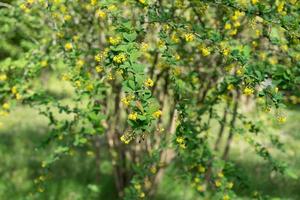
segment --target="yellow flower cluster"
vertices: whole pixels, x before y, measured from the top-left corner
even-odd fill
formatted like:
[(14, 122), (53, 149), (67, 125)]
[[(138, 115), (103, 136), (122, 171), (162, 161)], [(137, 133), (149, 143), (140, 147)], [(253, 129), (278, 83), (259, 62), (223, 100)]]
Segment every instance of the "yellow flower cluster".
[(277, 121), (282, 124), (286, 122), (286, 117), (281, 115), (282, 116), (278, 116), (277, 119)]
[(148, 50), (149, 46), (149, 44), (143, 42), (142, 44), (141, 42), (141, 47), (140, 47), (143, 52), (144, 50), (144, 52)]
[(130, 103), (135, 97), (132, 95), (128, 95), (130, 96), (123, 97), (121, 100), (122, 103), (126, 106), (128, 106)]
[(17, 87), (15, 86), (13, 86), (11, 90), (12, 94), (15, 95), (15, 96), (17, 100), (21, 100), (22, 96), (19, 92), (18, 94)]
[(121, 41), (121, 37), (119, 36), (115, 36), (117, 37), (109, 37), (109, 42), (110, 44), (116, 46), (114, 45), (118, 45)]
[(203, 183), (201, 186), (201, 184), (197, 186), (197, 190), (200, 192), (204, 192), (205, 190), (205, 185)]
[(206, 57), (207, 56), (211, 54), (211, 52), (209, 48), (204, 46), (199, 46), (198, 48), (202, 55)]
[(85, 62), (83, 61), (85, 60), (79, 59), (76, 61), (76, 65), (77, 69), (81, 69), (83, 66)]
[(231, 19), (234, 21), (236, 21), (241, 17), (245, 15), (245, 13), (237, 10), (235, 11), (233, 16), (231, 16)]
[(228, 182), (227, 184), (227, 188), (229, 189), (233, 189), (232, 188), (234, 184), (233, 182)]
[(246, 87), (245, 89), (244, 87), (243, 93), (248, 96), (252, 95), (254, 93), (254, 89), (250, 87)]
[(71, 43), (66, 43), (64, 47), (66, 51), (70, 51), (73, 47), (73, 44)]
[(7, 75), (5, 74), (0, 74), (0, 81), (6, 81), (7, 79)]
[(150, 167), (150, 171), (152, 174), (156, 174), (157, 170), (156, 166), (152, 166)]
[(185, 149), (186, 147), (185, 143), (185, 139), (181, 136), (180, 136), (176, 138), (176, 142), (178, 143), (180, 148)]
[(176, 33), (173, 33), (171, 36), (171, 41), (175, 43), (179, 43), (179, 40), (180, 42), (178, 35), (177, 37)]
[(96, 17), (100, 18), (101, 19), (107, 18), (105, 17), (107, 16), (106, 12), (105, 12), (102, 10), (97, 10), (96, 13)]
[(41, 67), (47, 67), (48, 65), (48, 64), (47, 60), (44, 60), (40, 62)]
[(206, 170), (204, 166), (200, 165), (198, 166), (198, 170), (200, 173), (204, 173)]
[(234, 89), (234, 85), (233, 84), (230, 84), (227, 86), (227, 90), (232, 91)]
[(127, 133), (123, 134), (120, 138), (121, 141), (126, 144), (129, 144), (132, 139), (133, 139), (131, 135)]
[(120, 64), (126, 61), (126, 55), (123, 53), (121, 53), (113, 57), (113, 61), (116, 63)]
[(97, 73), (101, 73), (104, 69), (104, 67), (99, 65), (95, 67), (95, 69)]
[(215, 182), (215, 186), (219, 188), (220, 186), (221, 188), (222, 184), (221, 180), (216, 180)]
[(3, 104), (2, 107), (4, 110), (9, 110), (10, 108), (10, 104), (6, 102), (6, 103)]
[(230, 200), (229, 194), (228, 196), (227, 194), (223, 196), (223, 200)]
[(284, 10), (285, 2), (285, 1), (280, 0), (280, 1), (275, 2), (277, 3), (277, 9), (278, 13), (283, 14), (285, 14)]
[(93, 84), (89, 83), (91, 84), (86, 85), (86, 90), (90, 91), (90, 92), (94, 90), (94, 88)]
[(132, 112), (134, 113), (130, 113), (128, 116), (128, 119), (131, 120), (136, 121), (137, 120), (138, 114), (136, 112)]
[(153, 115), (155, 118), (159, 118), (162, 114), (162, 112), (163, 111), (159, 110), (155, 112), (154, 111)]
[(258, 0), (251, 0), (251, 3), (254, 5), (258, 3), (260, 1)]
[(145, 86), (148, 87), (153, 87), (154, 83), (152, 79), (150, 78), (148, 78), (145, 82)]
[(183, 35), (186, 42), (190, 42), (194, 41), (195, 37), (194, 34), (190, 33), (187, 33)]
[(146, 4), (146, 0), (137, 0), (140, 2), (138, 3), (145, 4)]
[(34, 0), (26, 0), (25, 2), (20, 5), (20, 9), (26, 13), (29, 13), (30, 11), (30, 9), (31, 5), (36, 1)]

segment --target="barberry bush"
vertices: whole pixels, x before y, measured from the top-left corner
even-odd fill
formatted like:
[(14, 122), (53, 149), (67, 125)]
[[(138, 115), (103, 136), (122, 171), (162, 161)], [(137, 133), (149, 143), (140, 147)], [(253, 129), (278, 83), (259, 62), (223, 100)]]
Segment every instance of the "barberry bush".
[[(202, 198), (229, 200), (238, 198), (234, 187), (243, 183), (236, 170), (241, 170), (230, 161), (230, 151), (234, 137), (238, 137), (269, 164), (271, 171), (296, 178), (287, 165), (271, 156), (274, 150), (284, 151), (278, 135), (273, 134), (257, 119), (250, 117), (251, 113), (269, 115), (279, 126), (289, 119), (283, 109), (287, 103), (300, 104), (300, 2), (296, 0), (90, 0), (27, 0), (0, 3), (0, 45), (0, 63), (1, 115), (5, 116), (19, 104), (30, 105), (49, 119), (49, 132), (41, 146), (52, 144), (56, 147), (41, 163), (40, 177), (35, 180), (37, 192), (43, 192), (53, 164), (59, 160), (83, 149), (89, 149), (88, 153), (96, 155), (97, 165), (101, 162), (101, 154), (108, 153), (113, 167), (115, 186), (121, 199), (152, 199), (167, 167), (174, 164), (177, 178), (188, 185)], [(71, 87), (70, 93), (56, 94), (49, 89), (49, 78), (54, 74), (65, 87)], [(255, 199), (265, 198), (255, 193)], [(69, 101), (64, 100), (63, 96), (71, 96)]]

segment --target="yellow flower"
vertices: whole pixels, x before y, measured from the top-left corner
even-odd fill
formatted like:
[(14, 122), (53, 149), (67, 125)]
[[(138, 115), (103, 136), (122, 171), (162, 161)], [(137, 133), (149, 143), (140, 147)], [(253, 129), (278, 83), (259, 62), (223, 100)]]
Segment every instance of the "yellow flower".
[(206, 47), (203, 47), (200, 49), (203, 56), (207, 56), (211, 54), (210, 50)]
[(137, 0), (142, 4), (146, 4), (146, 0)]
[(119, 36), (115, 37), (109, 37), (109, 43), (112, 45), (118, 45), (121, 41), (121, 37)]
[(145, 86), (148, 87), (153, 87), (154, 83), (152, 79), (148, 78), (145, 82)]
[(179, 54), (175, 54), (175, 58), (178, 62), (181, 58)]
[(252, 4), (254, 5), (258, 3), (260, 1), (258, 0), (251, 0)]
[(228, 90), (230, 91), (234, 89), (234, 85), (233, 84), (229, 84), (227, 87), (227, 91)]
[(234, 184), (232, 183), (234, 182), (230, 182), (227, 184), (227, 188), (230, 189), (232, 188)]
[(30, 11), (30, 9), (26, 6), (27, 5), (23, 3), (20, 5), (20, 9), (24, 11), (25, 13), (29, 13)]
[(186, 42), (190, 42), (194, 41), (195, 37), (194, 35), (190, 33), (186, 33), (185, 35), (184, 33), (184, 38)]
[(132, 112), (134, 113), (130, 113), (128, 116), (128, 119), (131, 120), (136, 121), (137, 119), (138, 114), (136, 112)]
[(237, 29), (234, 29), (230, 31), (229, 34), (229, 35), (233, 36), (237, 34)]
[(66, 51), (67, 50), (68, 51), (72, 49), (73, 47), (72, 43), (66, 43), (64, 47)]
[(76, 82), (75, 80), (75, 86), (79, 88), (80, 86), (81, 88), (81, 83), (78, 79)]
[(165, 42), (161, 40), (159, 40), (158, 43), (158, 48), (163, 48), (165, 46)]
[(259, 30), (255, 30), (255, 34), (258, 38), (261, 34), (261, 31)]
[(175, 76), (179, 76), (182, 72), (181, 68), (177, 66), (178, 67), (175, 67), (172, 71)]
[(85, 62), (83, 61), (85, 60), (79, 59), (76, 61), (76, 65), (80, 68), (84, 65)]
[(248, 96), (252, 95), (254, 93), (254, 89), (249, 87), (246, 87), (243, 91), (244, 94)]
[(120, 137), (120, 139), (124, 144), (129, 144), (132, 139), (133, 139), (131, 135), (128, 133), (126, 133), (124, 134)]
[(234, 27), (240, 27), (241, 26), (240, 21), (239, 23), (238, 21), (234, 23)]
[(154, 174), (157, 172), (157, 168), (155, 166), (151, 166), (150, 171), (153, 175)]
[(143, 51), (147, 51), (149, 47), (149, 44), (143, 42), (142, 44), (141, 42), (141, 50)]
[(15, 86), (13, 86), (11, 90), (11, 91), (13, 94), (17, 94), (17, 87)]
[(174, 32), (171, 36), (171, 41), (175, 43), (178, 43), (179, 42), (179, 38)]
[(278, 116), (277, 119), (278, 122), (282, 124), (285, 123), (287, 118), (284, 116)]
[(199, 185), (198, 184), (197, 189), (199, 192), (204, 192), (205, 190), (205, 186), (203, 185)]
[(44, 60), (40, 62), (40, 65), (43, 67), (47, 67), (48, 65), (48, 64), (47, 60)]
[(145, 193), (143, 192), (141, 192), (139, 196), (140, 198), (144, 198), (145, 197)]
[(21, 100), (22, 99), (22, 95), (18, 93), (16, 95), (16, 99), (19, 100)]
[(280, 1), (277, 6), (277, 10), (279, 14), (280, 12), (282, 14), (284, 9), (285, 3), (284, 1)]
[(176, 138), (176, 142), (180, 144), (184, 143), (184, 138), (181, 136), (180, 136)]
[(231, 24), (227, 23), (226, 22), (224, 29), (226, 30), (230, 30), (232, 28)]
[(69, 75), (65, 74), (62, 75), (62, 80), (65, 81), (69, 81), (70, 79)]
[(102, 58), (102, 54), (100, 53), (96, 55), (95, 55), (94, 59), (96, 60), (94, 61), (101, 62)]
[(66, 21), (70, 21), (72, 17), (70, 16), (72, 15), (67, 14), (69, 15), (64, 15), (64, 20)]
[(5, 74), (0, 74), (0, 81), (6, 81), (7, 79), (7, 75)]
[(224, 56), (228, 56), (230, 52), (230, 49), (228, 48), (224, 48), (222, 49), (222, 53)]
[(241, 68), (237, 69), (236, 74), (240, 76), (241, 75), (243, 74), (243, 70), (244, 69)]
[(135, 184), (134, 187), (136, 190), (141, 190), (141, 188), (142, 188), (140, 184)]
[(194, 178), (194, 183), (199, 183), (200, 181), (201, 180), (197, 177)]
[(121, 141), (126, 144), (130, 144), (129, 143), (128, 139), (127, 141), (124, 135), (123, 134), (120, 138)]
[(121, 101), (124, 105), (128, 106), (130, 104), (130, 100), (129, 100), (125, 97), (121, 99)]
[(98, 67), (97, 65), (95, 69), (97, 73), (101, 73), (104, 69), (104, 67), (99, 65)]
[(86, 86), (86, 90), (91, 91), (89, 92), (93, 91), (94, 87), (93, 84), (89, 84)]
[(198, 165), (198, 170), (200, 173), (204, 173), (206, 171), (205, 166), (204, 168), (201, 164), (199, 167)]
[(10, 108), (10, 104), (8, 103), (4, 103), (2, 106), (3, 109), (5, 110), (9, 110)]
[(159, 118), (162, 114), (162, 112), (163, 111), (159, 110), (155, 112), (154, 111), (153, 115), (155, 118)]
[(97, 10), (96, 12), (96, 16), (101, 19), (102, 19), (106, 18), (107, 14), (103, 11), (101, 10)]
[(90, 3), (93, 7), (94, 6), (97, 4), (97, 0), (91, 0)]
[(107, 75), (107, 79), (110, 80), (114, 80), (114, 77), (112, 73), (110, 73)]
[(215, 183), (216, 187), (221, 187), (222, 184), (220, 180), (216, 180)]
[(36, 1), (34, 0), (27, 0), (25, 1), (29, 4), (32, 4)]
[(114, 5), (110, 5), (110, 7), (109, 5), (107, 9), (110, 11), (114, 11), (118, 8)]
[(126, 55), (123, 53), (121, 53), (113, 57), (113, 61), (119, 64), (120, 64), (126, 61)]
[(223, 172), (220, 172), (217, 174), (219, 178), (223, 178), (224, 176)]
[(230, 200), (229, 194), (228, 196), (227, 194), (223, 196), (223, 200)]

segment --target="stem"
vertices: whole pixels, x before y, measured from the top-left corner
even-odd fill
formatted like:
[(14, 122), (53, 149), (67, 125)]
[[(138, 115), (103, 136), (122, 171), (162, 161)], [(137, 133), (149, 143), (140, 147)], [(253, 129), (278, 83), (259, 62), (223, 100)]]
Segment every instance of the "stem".
[(230, 129), (228, 137), (226, 144), (226, 146), (224, 150), (223, 156), (222, 156), (224, 160), (227, 160), (229, 151), (230, 150), (230, 146), (232, 141), (235, 127), (236, 118), (237, 116), (238, 102), (240, 95), (239, 89), (238, 91), (237, 89), (237, 93), (235, 101), (233, 110), (233, 114), (232, 119), (230, 125)]
[(227, 121), (227, 117), (228, 111), (230, 104), (228, 100), (227, 102), (224, 110), (224, 114), (222, 119), (220, 123), (220, 130), (214, 147), (215, 151), (218, 151), (219, 149), (219, 145), (223, 135), (225, 127)]

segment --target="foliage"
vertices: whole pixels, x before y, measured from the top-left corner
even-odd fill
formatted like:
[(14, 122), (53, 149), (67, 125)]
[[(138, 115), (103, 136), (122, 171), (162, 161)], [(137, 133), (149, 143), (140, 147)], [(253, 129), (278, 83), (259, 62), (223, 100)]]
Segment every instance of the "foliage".
[[(16, 104), (20, 103), (32, 106), (49, 119), (49, 134), (42, 147), (52, 144), (56, 147), (41, 163), (42, 172), (40, 176), (47, 177), (52, 165), (63, 157), (73, 155), (76, 150), (86, 148), (96, 155), (98, 169), (101, 162), (99, 150), (102, 144), (109, 151), (114, 170), (116, 187), (119, 196), (125, 199), (136, 199), (151, 198), (163, 176), (166, 166), (176, 163), (179, 178), (188, 183), (202, 196), (212, 195), (211, 198), (227, 200), (236, 198), (233, 186), (242, 182), (237, 174), (231, 173), (238, 169), (228, 158), (233, 138), (237, 136), (241, 137), (254, 149), (257, 154), (268, 162), (271, 170), (296, 178), (286, 165), (272, 157), (271, 149), (278, 149), (284, 151), (283, 145), (277, 136), (267, 133), (263, 125), (257, 120), (253, 120), (247, 116), (249, 109), (253, 109), (257, 112), (269, 112), (279, 125), (288, 120), (283, 109), (286, 102), (299, 103), (300, 59), (299, 1), (241, 0), (204, 1), (188, 0), (115, 0), (67, 1), (59, 0), (43, 1), (28, 0), (23, 2), (1, 3), (0, 15), (3, 25), (0, 29), (4, 36), (2, 40), (0, 85), (2, 109), (0, 114), (5, 116)], [(56, 73), (66, 85), (72, 85), (71, 102), (64, 102), (60, 97), (51, 93), (46, 86), (50, 74)], [(45, 179), (38, 179), (36, 183), (38, 192), (44, 192)], [(228, 133), (223, 152), (221, 142), (228, 128)], [(219, 130), (212, 130), (215, 122), (219, 123)], [(250, 103), (254, 104), (253, 108), (246, 108)], [(90, 186), (92, 191), (98, 187)]]

